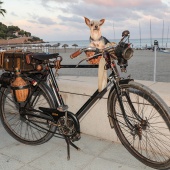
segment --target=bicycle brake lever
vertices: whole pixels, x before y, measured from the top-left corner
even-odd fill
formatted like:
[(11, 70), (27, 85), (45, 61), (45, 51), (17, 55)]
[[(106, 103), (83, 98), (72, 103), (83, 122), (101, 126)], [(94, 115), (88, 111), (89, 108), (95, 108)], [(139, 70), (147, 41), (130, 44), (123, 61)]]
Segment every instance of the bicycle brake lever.
[(77, 68), (79, 65), (81, 63), (86, 60), (86, 61), (90, 58), (85, 58), (83, 59), (77, 64), (75, 68)]

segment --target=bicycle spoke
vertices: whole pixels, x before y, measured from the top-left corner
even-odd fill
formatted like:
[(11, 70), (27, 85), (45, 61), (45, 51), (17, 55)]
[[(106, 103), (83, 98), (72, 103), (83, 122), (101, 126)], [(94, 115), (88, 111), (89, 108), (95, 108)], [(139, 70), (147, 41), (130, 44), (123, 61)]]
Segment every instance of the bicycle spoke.
[[(24, 106), (24, 104), (18, 104), (14, 99), (11, 92), (10, 88), (4, 91), (3, 95), (3, 99), (1, 100), (2, 104), (2, 111), (4, 122), (6, 126), (17, 140), (24, 142), (33, 143), (37, 143), (44, 142), (53, 136), (50, 132), (47, 132), (53, 127), (48, 122), (40, 118), (35, 118), (31, 116), (27, 115), (20, 115), (20, 110), (19, 108), (21, 105)], [(39, 91), (36, 92), (36, 96), (34, 93), (31, 97), (30, 101), (34, 101), (32, 107), (28, 102), (29, 108), (32, 108), (32, 110), (38, 110), (39, 112), (39, 107), (50, 107), (51, 104), (50, 104), (46, 95), (43, 90), (39, 88)], [(32, 121), (34, 120), (35, 121), (35, 125), (31, 125), (30, 120)], [(41, 127), (42, 128), (46, 129), (46, 132), (44, 129), (42, 133)], [(36, 125), (40, 125), (39, 127), (37, 126), (36, 128)]]
[[(117, 130), (118, 136), (120, 132), (121, 134), (120, 139), (124, 145), (128, 147), (131, 152), (132, 150), (134, 154), (141, 159), (154, 165), (162, 165), (167, 162), (170, 162), (170, 126), (165, 122), (169, 122), (164, 115), (164, 111), (159, 106), (156, 102), (154, 102), (155, 99), (150, 96), (150, 94), (134, 88), (126, 88), (121, 91), (126, 91), (128, 96), (128, 100), (126, 99), (126, 95), (122, 95), (122, 101), (125, 112), (125, 116), (122, 111), (118, 101), (117, 97), (114, 98), (114, 116), (117, 121), (115, 121), (115, 130)], [(128, 127), (126, 118), (132, 125), (132, 127)]]

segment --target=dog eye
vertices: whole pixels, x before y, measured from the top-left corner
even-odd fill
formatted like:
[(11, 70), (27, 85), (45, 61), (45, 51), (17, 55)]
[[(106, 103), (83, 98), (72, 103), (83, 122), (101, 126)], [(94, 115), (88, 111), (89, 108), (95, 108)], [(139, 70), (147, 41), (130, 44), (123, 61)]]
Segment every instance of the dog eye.
[(91, 26), (95, 25), (93, 24), (95, 23), (91, 23)]

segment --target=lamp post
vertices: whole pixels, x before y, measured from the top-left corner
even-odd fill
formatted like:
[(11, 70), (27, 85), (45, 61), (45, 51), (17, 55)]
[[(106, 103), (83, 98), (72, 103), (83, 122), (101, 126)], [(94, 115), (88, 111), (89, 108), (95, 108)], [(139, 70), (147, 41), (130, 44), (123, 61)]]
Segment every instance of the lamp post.
[(156, 82), (156, 56), (157, 52), (158, 42), (157, 40), (154, 40), (154, 82)]

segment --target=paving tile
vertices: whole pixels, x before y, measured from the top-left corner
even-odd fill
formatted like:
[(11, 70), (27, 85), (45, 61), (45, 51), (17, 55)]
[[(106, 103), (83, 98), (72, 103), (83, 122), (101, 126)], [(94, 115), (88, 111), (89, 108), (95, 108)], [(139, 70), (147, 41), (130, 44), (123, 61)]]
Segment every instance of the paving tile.
[[(110, 141), (109, 141), (96, 137), (84, 134), (81, 134), (81, 139), (78, 141), (74, 142), (74, 144), (80, 148), (82, 152), (96, 156), (102, 152), (104, 150), (110, 145), (113, 143)], [(50, 141), (54, 143), (56, 146), (60, 145), (65, 147), (65, 148), (67, 147), (66, 143), (64, 139), (54, 138), (53, 137)]]
[(8, 156), (7, 156), (0, 154), (0, 169), (3, 170), (16, 170), (23, 166), (24, 164), (23, 163), (11, 158)]
[(129, 165), (129, 166), (138, 168), (150, 170), (151, 168), (148, 167), (139, 161), (128, 152), (122, 145), (117, 143), (113, 143), (113, 145), (109, 145), (111, 146), (106, 149), (108, 150), (106, 150), (99, 155), (100, 158), (106, 159), (110, 161), (114, 161), (113, 162), (125, 165)]
[(85, 153), (90, 154), (95, 156), (99, 155), (102, 151), (106, 150), (112, 143), (113, 142), (102, 139), (92, 136), (84, 134), (82, 134), (81, 137), (82, 138), (78, 141), (74, 143)]
[(15, 139), (10, 136), (4, 128), (0, 128), (0, 149), (1, 149), (8, 146), (12, 144), (15, 145), (17, 145), (19, 142), (15, 140)]
[(26, 165), (24, 166), (23, 166), (20, 168), (16, 170), (39, 170), (41, 169), (30, 166)]
[(86, 167), (82, 170), (137, 170), (135, 169), (141, 170), (140, 168), (132, 167), (130, 167), (126, 165), (113, 162), (99, 158), (97, 158), (93, 160), (92, 163), (91, 163)]
[(65, 139), (63, 139), (56, 137), (52, 137), (54, 138), (51, 138), (49, 142), (52, 142), (55, 146), (62, 145), (60, 146), (65, 146), (66, 148), (66, 143)]
[(67, 159), (66, 147), (61, 146), (50, 152), (46, 154), (40, 158), (28, 164), (31, 166), (38, 168), (42, 170), (47, 170), (45, 169), (52, 170), (80, 170), (87, 166), (94, 158), (94, 156), (87, 154), (83, 153), (85, 152), (74, 150), (76, 149), (71, 148), (71, 158), (68, 162)]
[(24, 145), (26, 144), (19, 143), (16, 145), (11, 145), (0, 150), (0, 154), (1, 152), (2, 154), (10, 156), (12, 158), (14, 158), (19, 161), (26, 163), (28, 163), (40, 157), (46, 153), (52, 150), (56, 147), (53, 143), (49, 142), (46, 143), (41, 145), (32, 146), (30, 145)]

